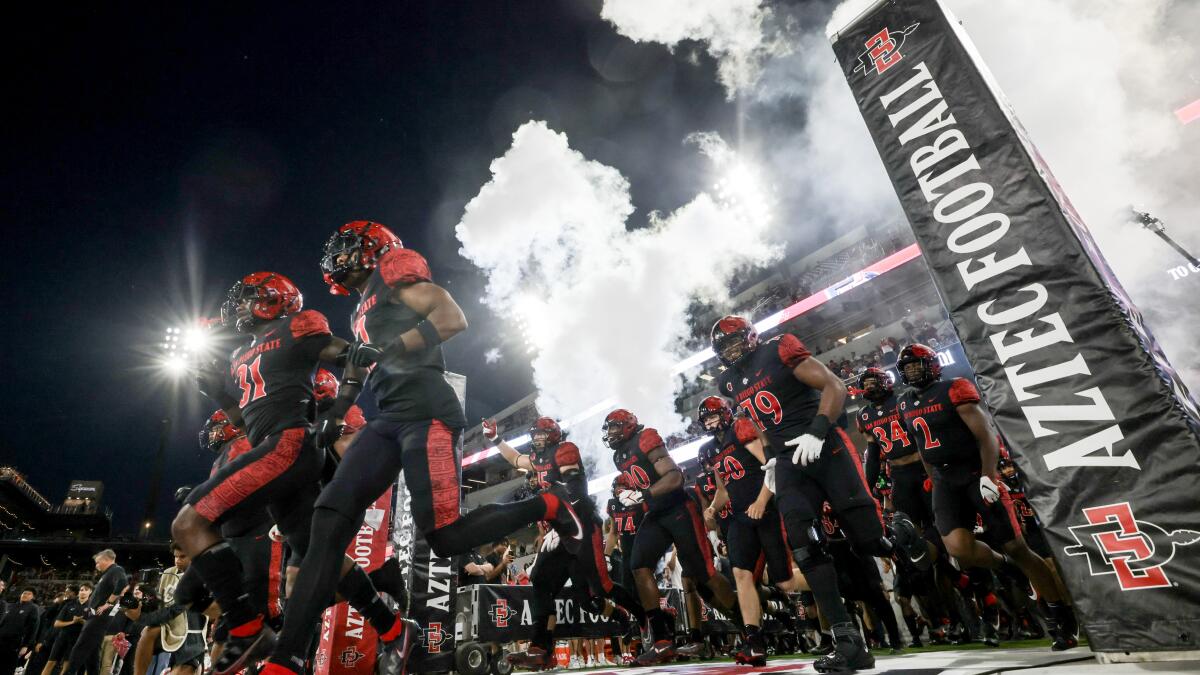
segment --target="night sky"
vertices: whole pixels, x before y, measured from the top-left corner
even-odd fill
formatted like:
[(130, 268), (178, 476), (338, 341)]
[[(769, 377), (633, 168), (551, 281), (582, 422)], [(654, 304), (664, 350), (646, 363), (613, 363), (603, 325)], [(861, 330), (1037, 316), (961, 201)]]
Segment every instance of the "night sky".
[[(436, 278), (462, 303), (472, 327), (446, 346), (448, 366), (468, 376), (468, 420), (493, 412), (531, 391), (528, 363), (507, 325), (478, 304), (484, 279), (458, 253), (453, 231), (465, 204), (489, 178), (488, 163), (508, 148), (512, 131), (529, 119), (545, 119), (586, 156), (617, 168), (631, 180), (638, 224), (649, 210), (677, 208), (702, 188), (699, 172), (680, 169), (695, 153), (680, 142), (691, 131), (708, 129), (735, 136), (735, 111), (716, 82), (712, 61), (698, 48), (631, 44), (599, 19), (597, 2), (386, 3), (367, 9), (338, 4), (265, 6), (258, 3), (111, 11), (63, 4), (6, 26), (6, 65), (9, 80), (3, 189), (8, 256), (2, 268), (5, 326), (2, 463), (16, 465), (51, 502), (61, 502), (70, 479), (102, 480), (117, 533), (133, 533), (141, 520), (163, 417), (174, 419), (154, 533), (165, 537), (175, 487), (202, 481), (212, 458), (198, 448), (195, 434), (211, 408), (186, 381), (174, 386), (153, 366), (164, 327), (213, 312), (233, 280), (264, 268), (289, 275), (305, 292), (306, 306), (327, 313), (337, 334), (346, 335), (353, 301), (328, 295), (317, 266), (322, 244), (337, 226), (355, 218), (382, 221), (430, 260)], [(482, 353), (498, 345), (503, 361), (486, 366)]]

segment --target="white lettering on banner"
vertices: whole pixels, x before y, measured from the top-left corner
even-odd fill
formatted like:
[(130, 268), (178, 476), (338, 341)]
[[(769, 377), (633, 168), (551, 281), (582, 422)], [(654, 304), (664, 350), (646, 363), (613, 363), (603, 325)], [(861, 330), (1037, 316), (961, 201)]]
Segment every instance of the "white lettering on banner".
[[(965, 257), (955, 266), (968, 292), (981, 283), (1033, 263), (1024, 247), (1000, 246), (1012, 231), (1009, 215), (991, 210), (996, 188), (979, 177), (980, 166), (965, 135), (955, 127), (956, 120), (927, 64), (921, 61), (908, 79), (878, 99), (902, 146), (926, 137), (928, 144), (911, 149), (908, 162), (934, 221), (954, 228), (944, 235), (948, 250)], [(1073, 382), (1092, 375), (1080, 352), (1065, 362), (1022, 371), (1048, 346), (1074, 342), (1061, 316), (1055, 311), (1033, 318), (1050, 300), (1049, 290), (1038, 282), (1008, 293), (1022, 296), (1018, 305), (993, 310), (999, 299), (982, 302), (976, 310), (981, 322), (1001, 329), (988, 336), (1001, 365), (1017, 357), (1026, 357), (1003, 368), (1035, 439), (1061, 433), (1046, 426), (1046, 422), (1085, 422), (1116, 421), (1099, 386), (1076, 391)], [(1124, 436), (1116, 424), (1042, 456), (1048, 469), (1099, 466), (1141, 469), (1131, 450), (1116, 455), (1112, 446)], [(1056, 405), (1023, 403), (1049, 393), (1033, 393), (1029, 389), (1060, 381), (1059, 396), (1067, 391), (1091, 400), (1090, 404)], [(949, 185), (961, 177), (962, 184)]]
[(435, 593), (440, 594), (430, 598), (426, 603), (427, 607), (435, 608), (448, 613), (450, 609), (450, 579), (451, 567), (449, 559), (431, 557), (429, 561), (427, 591), (432, 597)]
[(343, 636), (350, 638), (359, 639), (363, 637), (364, 618), (354, 608), (348, 606), (346, 618), (346, 629)]
[(1178, 280), (1189, 276), (1189, 274), (1200, 274), (1200, 267), (1199, 267), (1190, 263), (1186, 265), (1179, 265), (1174, 267), (1168, 268), (1167, 272), (1172, 278), (1172, 280)]
[(370, 563), (370, 558), (373, 548), (374, 529), (365, 524), (359, 529), (355, 539), (354, 558), (354, 562), (365, 569), (369, 567)]
[(529, 602), (525, 601), (523, 604), (520, 621), (523, 626), (532, 625), (531, 607)]

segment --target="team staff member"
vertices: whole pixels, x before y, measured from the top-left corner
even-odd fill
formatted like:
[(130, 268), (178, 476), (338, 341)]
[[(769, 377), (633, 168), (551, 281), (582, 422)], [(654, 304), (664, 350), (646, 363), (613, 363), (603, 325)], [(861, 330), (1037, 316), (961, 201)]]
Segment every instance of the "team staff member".
[(16, 667), (25, 661), (33, 649), (38, 630), (41, 610), (33, 601), (35, 596), (32, 588), (26, 588), (21, 592), (18, 603), (11, 603), (6, 606), (4, 615), (0, 620), (0, 675), (12, 675)]
[(101, 672), (100, 655), (101, 644), (104, 640), (111, 613), (122, 591), (128, 584), (128, 577), (124, 569), (116, 563), (116, 553), (111, 549), (104, 549), (93, 556), (95, 567), (101, 574), (89, 599), (85, 608), (85, 614), (88, 618), (69, 654), (63, 671), (68, 675), (84, 671), (97, 675)]
[(48, 617), (54, 630), (54, 639), (48, 647), (48, 660), (40, 672), (44, 675), (53, 675), (57, 670), (59, 662), (66, 658), (77, 639), (86, 621), (85, 610), (93, 592), (93, 586), (89, 583), (82, 583), (75, 596), (62, 603), (57, 614), (53, 617)]
[(763, 468), (767, 461), (757, 430), (748, 418), (734, 415), (725, 399), (711, 395), (700, 402), (696, 420), (713, 437), (699, 449), (699, 462), (713, 473), (719, 489), (705, 515), (710, 519), (726, 506), (730, 507), (727, 545), (747, 640), (735, 657), (736, 663), (761, 667), (766, 664), (767, 648), (761, 632), (762, 610), (758, 592), (756, 573), (763, 558), (772, 584), (788, 593), (807, 589), (799, 572), (795, 569), (783, 534), (781, 521)]
[[(350, 319), (356, 338), (376, 346), (372, 363), (347, 363), (334, 405), (319, 419), (318, 441), (322, 446), (335, 444), (349, 410), (367, 380), (381, 413), (356, 434), (317, 502), (311, 529), (311, 539), (323, 542), (306, 553), (286, 612), (283, 632), (264, 673), (300, 672), (309, 639), (338, 583), (344, 551), (358, 531), (367, 508), (394, 483), (401, 471), (411, 496), (414, 521), (438, 557), (458, 555), (538, 520), (550, 521), (570, 551), (578, 550), (581, 541), (578, 520), (568, 502), (553, 490), (519, 503), (487, 505), (465, 515), (460, 514), (461, 464), (455, 449), (466, 419), (456, 394), (445, 378), (445, 364), (440, 344), (466, 329), (465, 316), (448, 292), (433, 282), (429, 266), (420, 254), (404, 247), (392, 232), (377, 223), (357, 221), (341, 226), (326, 243), (320, 267), (334, 295), (359, 294), (360, 300)], [(417, 629), (414, 623), (398, 616), (380, 638), (397, 643), (384, 667), (403, 671)]]
[[(683, 475), (668, 453), (658, 431), (639, 424), (637, 417), (627, 410), (617, 409), (607, 415), (602, 428), (605, 444), (613, 450), (614, 463), (629, 487), (618, 492), (618, 501), (629, 507), (646, 503), (647, 510), (634, 538), (631, 562), (641, 601), (648, 618), (654, 644), (637, 659), (640, 665), (652, 665), (674, 657), (674, 618), (660, 608), (660, 595), (654, 577), (655, 568), (671, 546), (675, 547), (683, 575), (698, 589), (704, 586), (719, 610), (732, 617), (737, 600), (727, 580), (715, 571), (711, 547), (698, 506), (683, 490)], [(692, 656), (698, 654), (703, 645), (694, 641), (683, 655)]]
[[(874, 661), (841, 600), (835, 568), (818, 526), (822, 504), (829, 500), (857, 552), (870, 556), (891, 557), (895, 546), (886, 536), (878, 508), (867, 489), (858, 455), (845, 431), (844, 404), (847, 392), (840, 379), (814, 357), (796, 336), (786, 333), (761, 345), (753, 325), (743, 317), (727, 316), (715, 322), (711, 333), (712, 348), (726, 368), (718, 377), (719, 391), (735, 400), (754, 419), (774, 453), (783, 453), (767, 465), (776, 475), (776, 501), (783, 518), (794, 559), (811, 588), (823, 617), (829, 621), (835, 640), (835, 652), (814, 661), (814, 668), (822, 672), (843, 672), (873, 667)], [(925, 546), (914, 531), (898, 531), (906, 551), (918, 542), (922, 554)]]
[[(913, 388), (900, 395), (898, 405), (902, 422), (916, 444), (931, 476), (933, 485), (932, 501), (936, 527), (949, 553), (965, 567), (996, 569), (1006, 562), (1019, 567), (1051, 610), (1051, 619), (1058, 631), (1053, 647), (1057, 651), (1076, 646), (1074, 615), (1063, 601), (1050, 567), (1027, 546), (1021, 534), (1008, 493), (998, 475), (998, 449), (995, 432), (980, 405), (980, 395), (972, 382), (963, 378), (941, 380), (941, 368), (934, 350), (922, 344), (913, 344), (902, 348), (898, 361), (904, 382)], [(977, 515), (982, 518), (992, 540), (1002, 545), (1003, 552), (997, 552), (974, 536)]]

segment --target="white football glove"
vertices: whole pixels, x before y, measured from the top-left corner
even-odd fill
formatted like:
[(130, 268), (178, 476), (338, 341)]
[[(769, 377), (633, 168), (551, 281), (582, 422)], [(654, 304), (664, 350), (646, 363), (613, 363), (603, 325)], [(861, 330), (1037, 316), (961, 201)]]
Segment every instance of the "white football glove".
[(718, 549), (720, 541), (718, 536), (715, 531), (709, 530), (707, 534), (708, 539), (714, 552)]
[(489, 442), (495, 442), (498, 436), (497, 425), (495, 419), (482, 419), (482, 432), (485, 439)]
[(643, 503), (644, 499), (641, 491), (628, 489), (624, 489), (617, 492), (617, 498), (623, 506), (634, 506)]
[(541, 546), (541, 551), (552, 551), (558, 548), (560, 542), (560, 538), (558, 532), (554, 530), (550, 530), (544, 535)]
[(274, 542), (280, 543), (285, 541), (285, 538), (282, 534), (277, 525), (273, 525), (268, 534), (270, 540)]
[(805, 466), (818, 460), (821, 455), (823, 444), (823, 440), (811, 434), (807, 433), (785, 442), (785, 446), (795, 446), (796, 448), (792, 458), (794, 464)]
[(1000, 497), (1000, 492), (997, 486), (988, 476), (985, 475), (980, 477), (979, 484), (980, 493), (986, 504), (991, 504), (997, 501)]
[(765, 472), (764, 483), (769, 491), (776, 493), (776, 472), (776, 458), (772, 457), (767, 463), (762, 466), (762, 470)]

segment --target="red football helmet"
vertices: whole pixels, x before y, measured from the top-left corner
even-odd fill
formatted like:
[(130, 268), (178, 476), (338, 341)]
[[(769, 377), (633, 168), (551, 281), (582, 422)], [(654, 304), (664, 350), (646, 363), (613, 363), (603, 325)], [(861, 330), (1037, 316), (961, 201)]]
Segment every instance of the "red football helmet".
[[(717, 432), (728, 428), (732, 424), (733, 413), (726, 400), (718, 396), (709, 396), (702, 400), (698, 407), (697, 420), (704, 429), (709, 432)], [(717, 420), (714, 426), (708, 424), (715, 415)]]
[[(330, 293), (337, 295), (349, 295), (351, 291), (342, 284), (347, 274), (353, 271), (374, 269), (379, 259), (388, 251), (403, 247), (401, 240), (387, 228), (380, 224), (368, 221), (353, 221), (342, 226), (326, 241), (321, 266), (324, 280), (330, 287)], [(346, 257), (340, 264), (337, 259), (344, 254)]]
[(604, 442), (608, 447), (613, 448), (618, 444), (630, 438), (637, 429), (639, 424), (636, 415), (624, 409), (616, 409), (607, 415), (602, 426), (602, 430), (604, 434)]
[[(269, 321), (300, 312), (303, 307), (303, 298), (301, 293), (292, 281), (281, 274), (270, 272), (256, 272), (244, 277), (233, 286), (228, 293), (226, 302), (222, 306), (222, 320), (228, 326), (230, 321), (235, 321), (235, 328), (240, 332), (246, 332), (258, 321)], [(246, 300), (251, 300), (250, 309), (251, 317), (237, 319), (237, 307)]]
[[(561, 442), (563, 436), (561, 428), (556, 420), (552, 418), (543, 416), (536, 419), (530, 427), (529, 432), (532, 446), (537, 449), (541, 449), (554, 446)], [(540, 435), (543, 440), (538, 441)]]
[(337, 396), (339, 389), (339, 382), (336, 376), (331, 372), (323, 368), (319, 368), (316, 373), (313, 380), (314, 399), (319, 402), (331, 401)]
[(725, 316), (717, 321), (714, 325), (711, 332), (711, 340), (712, 348), (720, 360), (726, 367), (730, 367), (754, 351), (758, 343), (758, 336), (753, 324), (744, 318), (736, 316)]
[[(936, 352), (931, 348), (923, 344), (916, 343), (905, 346), (900, 352), (897, 363), (902, 378), (905, 383), (912, 386), (923, 387), (941, 378), (941, 366), (938, 360)], [(914, 363), (921, 363), (922, 371), (919, 376), (909, 377), (906, 366)]]
[(859, 376), (857, 384), (863, 395), (868, 401), (879, 402), (886, 400), (894, 391), (892, 380), (888, 373), (878, 367), (868, 367)]
[(202, 449), (217, 451), (226, 443), (240, 436), (242, 431), (231, 422), (223, 410), (218, 409), (206, 420), (199, 434), (199, 442)]

